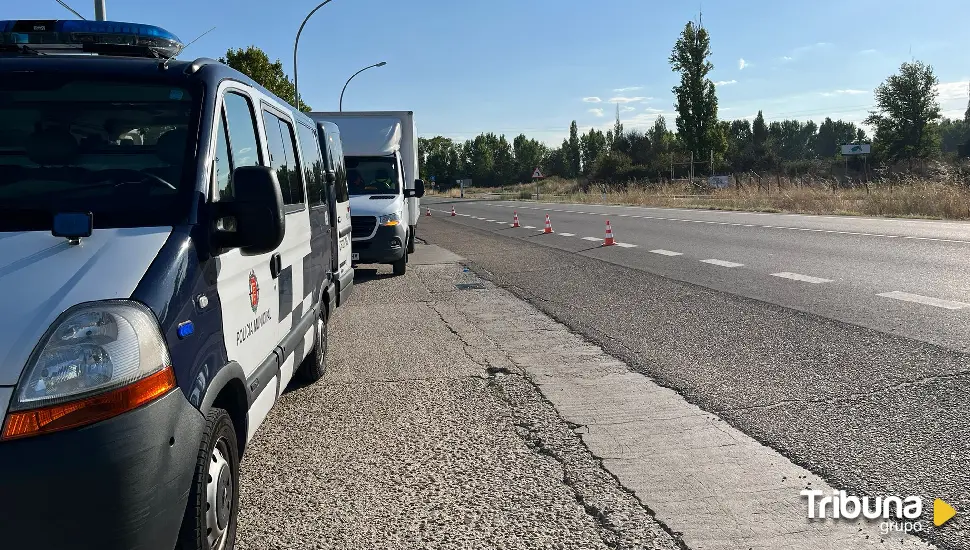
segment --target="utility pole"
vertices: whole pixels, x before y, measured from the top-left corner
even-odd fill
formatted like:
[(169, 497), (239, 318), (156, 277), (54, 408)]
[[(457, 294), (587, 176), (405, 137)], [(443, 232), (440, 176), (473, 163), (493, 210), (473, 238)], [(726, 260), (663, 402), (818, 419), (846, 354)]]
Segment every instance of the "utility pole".
[(106, 15), (105, 0), (95, 0), (95, 20), (100, 21), (106, 21)]

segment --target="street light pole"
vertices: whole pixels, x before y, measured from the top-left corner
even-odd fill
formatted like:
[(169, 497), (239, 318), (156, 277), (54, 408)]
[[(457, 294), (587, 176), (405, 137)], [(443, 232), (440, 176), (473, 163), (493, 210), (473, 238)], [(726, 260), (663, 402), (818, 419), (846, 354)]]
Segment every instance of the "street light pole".
[(106, 15), (105, 0), (95, 0), (95, 20), (100, 21), (106, 21)]
[(359, 74), (370, 68), (386, 66), (386, 62), (382, 61), (373, 65), (367, 66), (353, 74), (346, 82), (343, 88), (340, 96), (339, 105), (339, 111), (342, 112), (342, 101), (345, 91), (351, 80)]
[(306, 17), (303, 21), (296, 36), (294, 44), (293, 62), (294, 66), (294, 105), (299, 111), (300, 103), (298, 89), (298, 78), (297, 73), (298, 69), (297, 64), (297, 52), (300, 36), (306, 24), (312, 15), (322, 7), (330, 2), (332, 0), (325, 0), (325, 1), (316, 6)]

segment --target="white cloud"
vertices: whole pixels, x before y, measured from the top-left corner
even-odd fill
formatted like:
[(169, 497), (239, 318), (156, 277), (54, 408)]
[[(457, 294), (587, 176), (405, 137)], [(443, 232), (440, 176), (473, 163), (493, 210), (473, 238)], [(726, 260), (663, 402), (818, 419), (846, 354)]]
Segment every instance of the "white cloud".
[(646, 97), (627, 97), (619, 96), (617, 97), (613, 97), (608, 100), (609, 103), (618, 103), (622, 104), (629, 103), (645, 101)]
[(715, 86), (724, 86), (734, 84), (738, 83), (736, 82), (738, 81), (733, 79), (731, 80), (726, 80), (718, 81), (714, 82)]
[(936, 86), (937, 91), (939, 95), (939, 100), (944, 102), (958, 100), (966, 101), (968, 97), (968, 81), (966, 80), (953, 82), (941, 83)]
[(653, 114), (665, 112), (664, 111), (663, 109), (652, 108), (648, 107), (649, 108), (644, 108), (644, 111), (648, 113), (653, 113), (655, 113)]
[(628, 106), (625, 106), (621, 108), (621, 112), (629, 112), (634, 111), (637, 109), (636, 108)]
[(590, 109), (587, 111), (598, 117), (603, 117), (604, 115), (604, 110), (601, 108), (592, 108), (594, 109)]
[(869, 94), (870, 92), (866, 90), (850, 89), (840, 89), (829, 92), (824, 92), (820, 94), (824, 97), (832, 97), (846, 95), (860, 95)]
[(739, 70), (741, 70), (745, 69), (748, 65), (748, 63), (742, 58), (740, 58), (739, 61)]
[(641, 86), (632, 86), (634, 87), (629, 87), (617, 88), (613, 90), (616, 93), (623, 93), (633, 91), (637, 91), (643, 89), (643, 87)]
[(598, 97), (593, 96), (591, 97), (585, 97), (582, 99), (584, 102), (591, 103), (598, 103), (602, 102), (602, 99)]
[(791, 56), (784, 56), (780, 59), (782, 59), (782, 61), (787, 62), (793, 60), (793, 57)]

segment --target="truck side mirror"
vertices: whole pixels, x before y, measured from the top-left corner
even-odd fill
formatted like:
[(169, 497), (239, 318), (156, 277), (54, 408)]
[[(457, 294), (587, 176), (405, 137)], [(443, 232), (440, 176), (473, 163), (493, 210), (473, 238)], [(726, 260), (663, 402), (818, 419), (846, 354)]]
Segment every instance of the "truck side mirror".
[(325, 176), (326, 183), (332, 185), (336, 182), (336, 173), (332, 170), (327, 170)]
[(419, 198), (423, 197), (425, 193), (425, 182), (421, 179), (416, 179), (415, 182), (414, 195), (412, 196)]
[(241, 248), (245, 254), (262, 254), (275, 250), (283, 240), (285, 229), (283, 202), (281, 191), (276, 172), (272, 168), (263, 166), (247, 166), (234, 169), (232, 176), (233, 199), (214, 203), (217, 218), (222, 222), (215, 235), (216, 245), (222, 248)]

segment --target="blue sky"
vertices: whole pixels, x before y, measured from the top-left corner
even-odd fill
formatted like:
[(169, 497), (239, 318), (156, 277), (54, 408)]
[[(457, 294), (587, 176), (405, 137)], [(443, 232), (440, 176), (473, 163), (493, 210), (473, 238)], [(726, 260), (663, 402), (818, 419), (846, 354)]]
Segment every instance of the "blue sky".
[[(618, 104), (626, 127), (647, 128), (661, 112), (673, 127), (673, 87), (678, 81), (666, 62), (673, 44), (686, 21), (696, 18), (699, 2), (628, 0), (334, 0), (315, 14), (302, 34), (299, 53), (300, 87), (305, 100), (317, 110), (337, 110), (339, 94), (345, 80), (359, 68), (384, 60), (389, 65), (360, 74), (349, 86), (343, 102), (347, 110), (415, 110), (420, 134), (467, 139), (483, 131), (535, 137), (556, 144), (567, 134), (570, 120), (577, 120), (581, 129), (610, 127)], [(872, 106), (872, 89), (912, 57), (932, 63), (940, 80), (941, 103), (948, 116), (961, 116), (967, 105), (970, 35), (965, 28), (970, 6), (966, 0), (929, 0), (914, 3), (895, 0), (810, 1), (708, 0), (703, 3), (703, 22), (711, 34), (721, 119), (752, 117), (761, 108), (769, 120), (791, 118), (820, 120), (827, 116), (860, 122)], [(230, 47), (257, 45), (282, 62), (292, 76), (292, 44), (297, 28), (317, 0), (169, 0), (165, 2), (107, 0), (107, 19), (158, 24), (188, 41), (216, 25), (216, 29), (191, 46), (181, 57), (220, 56)], [(3, 18), (74, 18), (53, 0), (0, 0)], [(93, 0), (67, 0), (81, 14), (93, 18)]]

